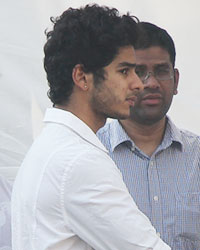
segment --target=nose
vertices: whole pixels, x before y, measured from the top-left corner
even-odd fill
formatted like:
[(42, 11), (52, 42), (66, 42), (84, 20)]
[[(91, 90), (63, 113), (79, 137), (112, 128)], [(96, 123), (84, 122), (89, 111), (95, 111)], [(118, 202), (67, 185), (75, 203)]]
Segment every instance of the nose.
[(144, 85), (141, 80), (135, 72), (134, 71), (132, 78), (131, 85), (130, 89), (131, 87), (131, 91), (132, 90), (142, 91), (144, 89)]
[(159, 88), (160, 85), (158, 81), (155, 77), (153, 73), (151, 72), (149, 72), (146, 78), (143, 82), (144, 86), (144, 88), (152, 88), (154, 89)]

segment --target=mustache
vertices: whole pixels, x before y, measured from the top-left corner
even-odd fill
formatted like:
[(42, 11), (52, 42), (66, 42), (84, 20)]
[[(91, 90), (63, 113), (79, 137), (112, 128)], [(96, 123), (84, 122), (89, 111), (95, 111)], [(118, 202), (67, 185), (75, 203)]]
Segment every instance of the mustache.
[(140, 99), (143, 99), (145, 96), (153, 94), (157, 94), (161, 96), (162, 96), (162, 93), (157, 89), (153, 90), (155, 89), (146, 89), (141, 92), (137, 93), (137, 97)]

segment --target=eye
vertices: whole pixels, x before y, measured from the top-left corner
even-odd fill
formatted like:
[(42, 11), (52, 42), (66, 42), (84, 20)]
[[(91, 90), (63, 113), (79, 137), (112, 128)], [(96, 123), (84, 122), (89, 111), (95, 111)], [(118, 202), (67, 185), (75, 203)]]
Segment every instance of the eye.
[(154, 73), (158, 76), (162, 76), (160, 77), (165, 76), (171, 75), (170, 74), (170, 70), (168, 69), (159, 69)]
[(129, 70), (129, 68), (124, 68), (119, 71), (119, 72), (123, 74), (123, 75), (127, 75)]

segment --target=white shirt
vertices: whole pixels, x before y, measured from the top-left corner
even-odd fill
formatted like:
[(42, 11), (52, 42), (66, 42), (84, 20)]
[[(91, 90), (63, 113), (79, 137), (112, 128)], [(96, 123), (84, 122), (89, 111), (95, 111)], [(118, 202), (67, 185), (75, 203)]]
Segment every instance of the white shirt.
[(0, 250), (11, 250), (11, 208), (10, 203), (12, 186), (10, 182), (5, 178), (2, 176), (0, 176)]
[(69, 112), (53, 108), (48, 109), (44, 120), (46, 124), (41, 134), (34, 143), (21, 166), (14, 184), (12, 200), (12, 218), (13, 250), (105, 250), (145, 250), (150, 249), (161, 250), (170, 249), (157, 235), (155, 230), (146, 216), (140, 212), (129, 194), (119, 171), (114, 163), (108, 155), (106, 150), (94, 133), (88, 126), (75, 116)]

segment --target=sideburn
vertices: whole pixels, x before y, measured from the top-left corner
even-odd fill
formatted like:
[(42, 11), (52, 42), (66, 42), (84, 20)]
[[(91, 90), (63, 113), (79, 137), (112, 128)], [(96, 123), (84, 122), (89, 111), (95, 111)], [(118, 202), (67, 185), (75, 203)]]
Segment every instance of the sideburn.
[(106, 76), (105, 78), (106, 73), (104, 69), (102, 68), (100, 69), (99, 69), (93, 72), (94, 86), (97, 87), (97, 85), (98, 85), (102, 82), (106, 80)]

